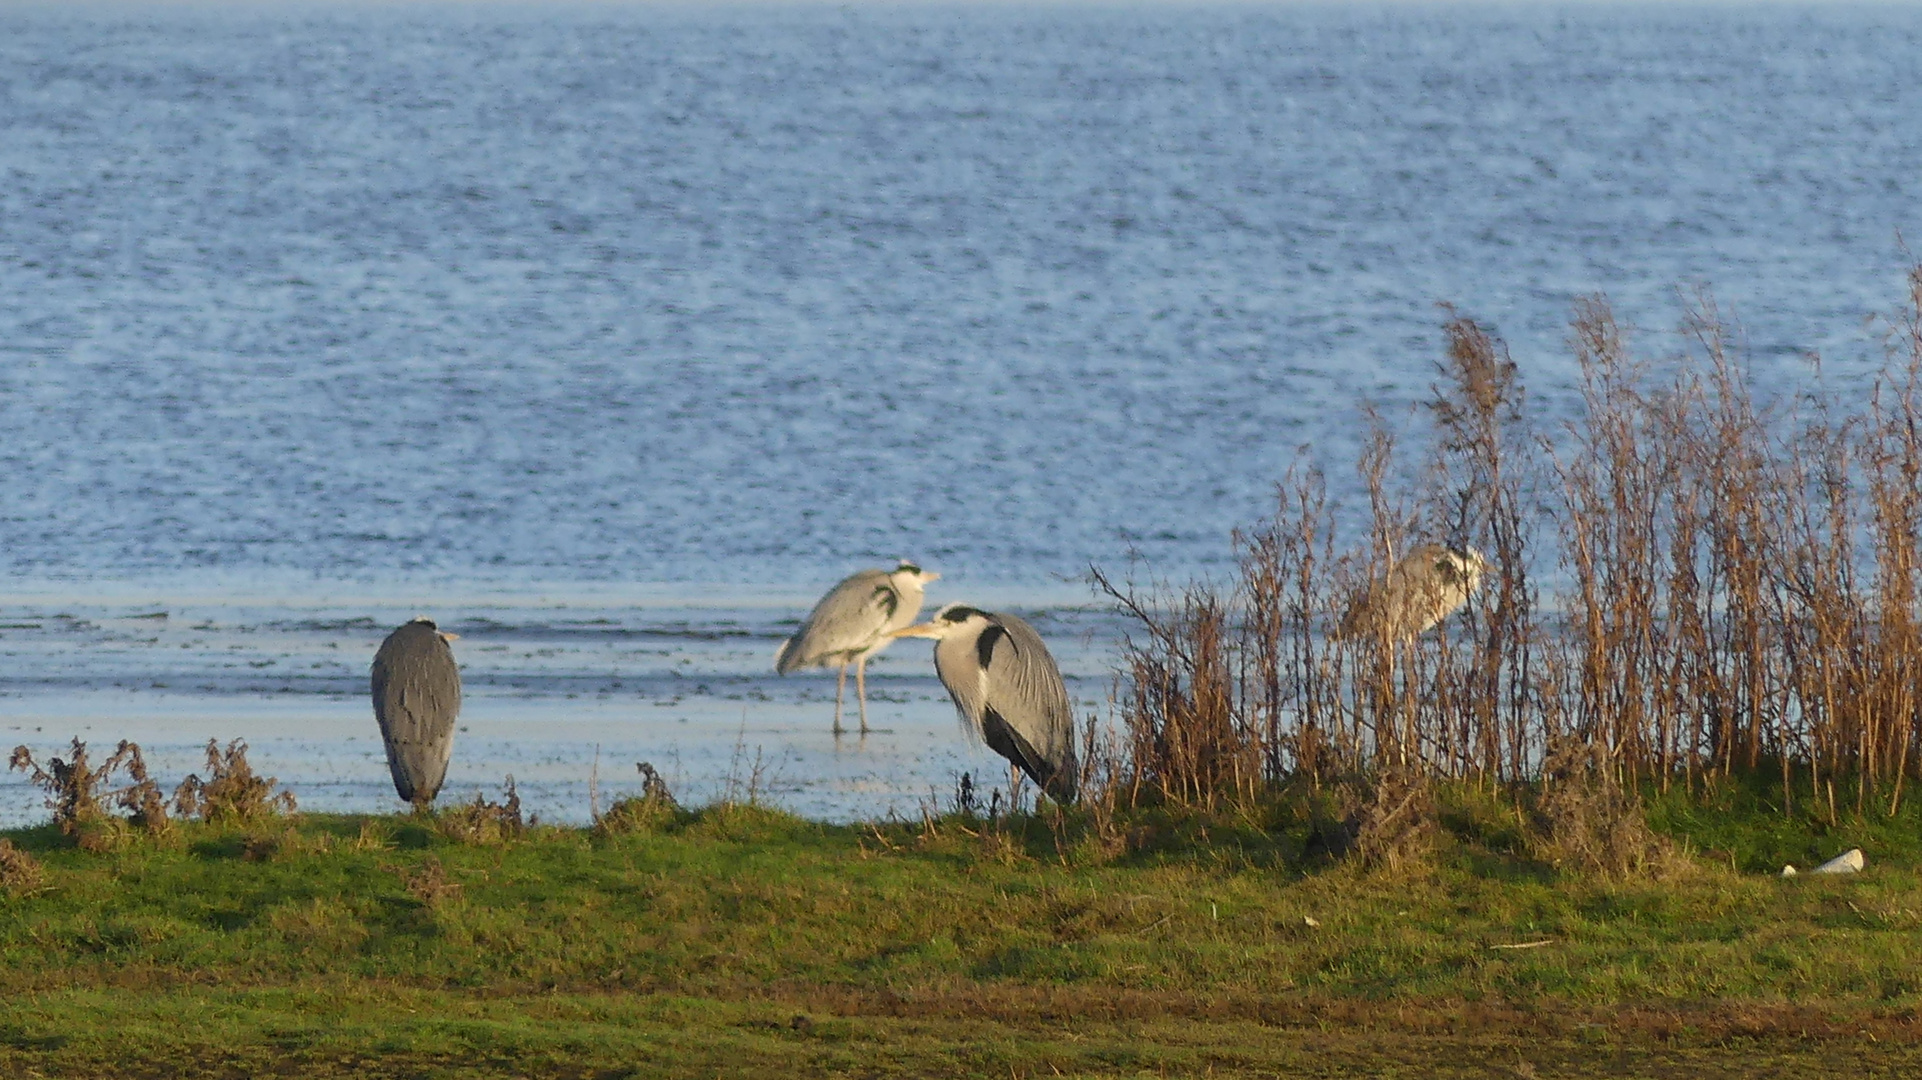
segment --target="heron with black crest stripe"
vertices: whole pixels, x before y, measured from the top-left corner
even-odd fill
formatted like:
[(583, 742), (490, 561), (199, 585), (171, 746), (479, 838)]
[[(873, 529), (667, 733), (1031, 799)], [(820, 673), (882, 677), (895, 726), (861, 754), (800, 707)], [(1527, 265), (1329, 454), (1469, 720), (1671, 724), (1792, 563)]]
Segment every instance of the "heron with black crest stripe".
[(1371, 582), (1353, 598), (1337, 626), (1336, 639), (1374, 638), (1392, 646), (1409, 642), (1462, 608), (1479, 588), (1489, 565), (1479, 551), (1470, 546), (1423, 543), (1413, 548), (1382, 577)]
[(935, 640), (934, 659), (936, 670), (970, 734), (998, 753), (1060, 803), (1073, 802), (1077, 788), (1077, 763), (1074, 744), (1075, 726), (1072, 705), (1057, 664), (1037, 632), (1028, 623), (1015, 615), (989, 612), (961, 604), (949, 604), (938, 611), (929, 622), (894, 631), (892, 637), (921, 637)]
[(833, 732), (841, 734), (842, 705), (848, 666), (855, 667), (861, 733), (868, 733), (865, 693), (865, 667), (869, 659), (894, 641), (890, 633), (913, 622), (923, 605), (925, 585), (941, 577), (903, 559), (894, 571), (871, 569), (857, 572), (839, 582), (818, 602), (795, 634), (783, 642), (776, 655), (776, 672), (782, 675), (809, 667), (839, 666)]

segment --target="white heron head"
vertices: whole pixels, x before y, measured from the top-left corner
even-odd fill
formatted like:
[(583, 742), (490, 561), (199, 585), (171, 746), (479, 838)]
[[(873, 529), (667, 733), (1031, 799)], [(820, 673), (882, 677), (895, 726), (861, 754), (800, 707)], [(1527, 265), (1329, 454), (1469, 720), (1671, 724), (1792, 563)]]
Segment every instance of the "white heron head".
[(417, 615), (409, 621), (409, 625), (416, 624), (422, 624), (427, 628), (434, 631), (442, 639), (446, 641), (458, 640), (459, 634), (439, 630), (435, 621), (426, 615)]
[(1468, 593), (1478, 590), (1487, 567), (1486, 559), (1475, 549), (1465, 545), (1458, 547), (1452, 545), (1444, 548), (1434, 567), (1444, 579), (1463, 586)]
[(927, 584), (939, 579), (941, 574), (925, 571), (918, 565), (907, 559), (901, 559), (898, 568), (891, 572), (890, 576), (897, 588), (910, 587), (917, 590), (924, 589)]

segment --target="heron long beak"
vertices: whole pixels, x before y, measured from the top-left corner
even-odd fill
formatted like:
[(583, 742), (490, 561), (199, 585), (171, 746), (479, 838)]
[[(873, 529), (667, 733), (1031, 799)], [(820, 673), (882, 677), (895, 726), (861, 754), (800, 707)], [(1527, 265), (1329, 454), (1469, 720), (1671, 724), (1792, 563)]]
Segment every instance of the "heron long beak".
[(438, 631), (438, 636), (445, 641), (450, 641), (457, 640), (461, 635), (452, 632), (444, 631)]
[(940, 635), (934, 624), (930, 622), (913, 625), (890, 632), (885, 636), (890, 639), (906, 637), (918, 637), (938, 639)]
[(940, 580), (942, 576), (939, 572), (925, 572), (923, 576), (926, 582), (930, 582)]

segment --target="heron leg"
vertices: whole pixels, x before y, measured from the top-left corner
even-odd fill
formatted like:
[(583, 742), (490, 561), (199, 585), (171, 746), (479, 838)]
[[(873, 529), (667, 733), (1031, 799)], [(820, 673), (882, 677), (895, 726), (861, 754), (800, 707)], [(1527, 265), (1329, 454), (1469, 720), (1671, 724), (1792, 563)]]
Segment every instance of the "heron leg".
[(866, 711), (865, 688), (865, 665), (867, 657), (863, 655), (855, 661), (860, 731), (864, 736), (869, 730)]
[(840, 667), (837, 679), (837, 691), (833, 726), (832, 730), (837, 736), (843, 732), (841, 720), (843, 705), (843, 699), (848, 664), (844, 662)]

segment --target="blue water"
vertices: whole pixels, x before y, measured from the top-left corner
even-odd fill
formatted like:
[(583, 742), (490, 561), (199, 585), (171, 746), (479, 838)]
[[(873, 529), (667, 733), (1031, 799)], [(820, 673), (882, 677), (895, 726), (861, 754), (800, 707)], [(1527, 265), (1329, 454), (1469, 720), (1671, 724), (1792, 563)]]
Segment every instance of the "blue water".
[[(489, 625), (512, 656), (464, 651), (472, 711), (559, 724), (582, 709), (561, 685), (583, 666), (638, 680), (659, 666), (590, 635), (546, 642), (570, 618), (635, 635), (737, 624), (754, 648), (710, 662), (740, 676), (678, 743), (687, 761), (742, 743), (733, 692), (807, 747), (821, 723), (821, 682), (750, 673), (817, 592), (853, 568), (910, 556), (948, 575), (932, 596), (1056, 610), (1085, 696), (1100, 699), (1118, 630), (1069, 579), (1136, 554), (1169, 577), (1217, 572), (1298, 447), (1347, 461), (1364, 396), (1398, 419), (1431, 382), (1443, 301), (1485, 320), (1508, 340), (1546, 422), (1567, 413), (1572, 373), (1562, 338), (1573, 299), (1605, 291), (1653, 357), (1677, 349), (1678, 292), (1706, 284), (1739, 324), (1764, 380), (1785, 388), (1814, 350), (1843, 378), (1882, 356), (1872, 319), (1902, 298), (1903, 237), (1922, 233), (1922, 11), (1885, 8), (880, 8), (674, 8), (0, 9), (0, 570), (13, 584), (0, 631), (0, 710), (28, 735), (61, 742), (83, 713), (102, 738), (147, 716), (178, 750), (221, 729), (247, 735), (295, 701), (293, 725), (366, 723), (356, 689), (381, 629), (418, 610)], [(954, 754), (797, 800), (814, 813), (864, 814), (994, 761), (960, 744)], [(898, 648), (876, 672), (902, 730), (953, 732), (924, 664)], [(599, 726), (568, 743), (572, 770), (599, 734), (621, 733), (637, 755), (671, 741), (637, 719), (675, 695), (623, 686)], [(54, 636), (64, 613), (99, 628), (156, 610), (209, 625), (202, 638)], [(317, 634), (347, 655), (299, 681), (227, 679), (226, 652), (292, 665)], [(481, 777), (536, 753), (534, 737), (502, 718), (507, 752), (469, 762)], [(377, 798), (359, 757), (337, 805)], [(284, 754), (282, 771), (321, 783), (313, 749)], [(579, 778), (556, 782), (553, 813), (580, 813)], [(695, 615), (713, 586), (727, 586), (726, 616)], [(797, 751), (796, 776), (817, 774), (819, 748)], [(716, 783), (712, 765), (686, 769), (688, 785)]]

